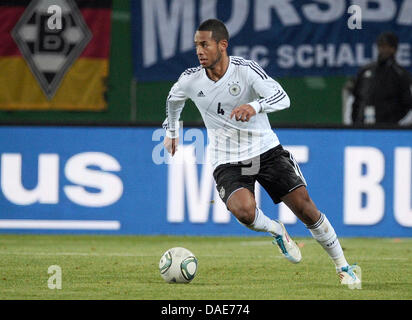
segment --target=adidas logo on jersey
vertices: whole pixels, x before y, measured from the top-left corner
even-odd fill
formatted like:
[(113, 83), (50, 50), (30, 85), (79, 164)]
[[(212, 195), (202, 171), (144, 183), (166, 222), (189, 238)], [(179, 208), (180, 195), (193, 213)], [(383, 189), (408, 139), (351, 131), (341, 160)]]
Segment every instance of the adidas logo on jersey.
[(199, 97), (205, 97), (204, 93), (202, 92), (204, 91), (200, 91), (197, 95)]

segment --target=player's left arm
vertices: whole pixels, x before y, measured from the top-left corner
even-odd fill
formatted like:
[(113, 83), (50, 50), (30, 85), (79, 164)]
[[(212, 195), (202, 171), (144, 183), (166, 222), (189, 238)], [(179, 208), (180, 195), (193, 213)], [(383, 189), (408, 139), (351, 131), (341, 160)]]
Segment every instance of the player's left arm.
[(260, 99), (239, 106), (233, 109), (231, 115), (231, 119), (234, 115), (236, 120), (244, 122), (250, 121), (250, 118), (258, 113), (268, 113), (282, 110), (288, 108), (290, 105), (290, 101), (289, 97), (278, 82), (266, 75), (264, 78), (256, 74), (252, 74), (252, 86), (257, 95), (261, 97)]
[(278, 111), (283, 110), (290, 107), (290, 98), (286, 92), (279, 83), (272, 78), (268, 77), (267, 79), (262, 79), (260, 78), (253, 82), (252, 86), (255, 91), (261, 98), (249, 104), (255, 109), (257, 113), (269, 113)]

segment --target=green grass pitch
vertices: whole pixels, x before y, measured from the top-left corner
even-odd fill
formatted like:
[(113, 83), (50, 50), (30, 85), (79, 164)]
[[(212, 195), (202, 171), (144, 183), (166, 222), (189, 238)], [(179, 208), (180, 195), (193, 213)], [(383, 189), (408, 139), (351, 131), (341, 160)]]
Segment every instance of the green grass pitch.
[[(362, 269), (362, 290), (351, 290), (339, 284), (332, 261), (313, 238), (295, 238), (301, 248), (303, 259), (299, 264), (293, 265), (281, 256), (276, 247), (272, 245), (269, 237), (204, 237), (170, 236), (36, 235), (0, 235), (0, 299), (41, 299), (92, 300), (96, 299), (173, 300), (238, 300), (242, 299), (251, 300), (310, 300), (317, 299), (340, 300), (401, 300), (412, 300), (412, 238), (341, 238), (340, 242), (350, 263), (358, 262)], [(158, 264), (163, 252), (174, 246), (186, 247), (197, 256), (199, 263), (196, 277), (190, 284), (166, 284), (159, 275)], [(59, 265), (62, 271), (62, 289), (49, 289), (48, 280), (52, 275), (47, 272), (50, 265)]]

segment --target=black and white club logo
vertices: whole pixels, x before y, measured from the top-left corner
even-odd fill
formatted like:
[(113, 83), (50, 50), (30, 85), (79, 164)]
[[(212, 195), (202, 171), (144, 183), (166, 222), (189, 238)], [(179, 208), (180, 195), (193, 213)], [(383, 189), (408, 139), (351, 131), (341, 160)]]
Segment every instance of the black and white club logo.
[[(92, 38), (92, 34), (84, 21), (80, 12), (73, 0), (32, 0), (28, 6), (12, 31), (12, 35), (23, 56), (48, 99), (52, 99), (60, 85), (61, 81), (66, 73), (82, 52)], [(58, 8), (61, 15), (56, 18), (53, 17), (50, 8)], [(55, 25), (55, 27), (50, 28), (50, 19), (60, 19)]]

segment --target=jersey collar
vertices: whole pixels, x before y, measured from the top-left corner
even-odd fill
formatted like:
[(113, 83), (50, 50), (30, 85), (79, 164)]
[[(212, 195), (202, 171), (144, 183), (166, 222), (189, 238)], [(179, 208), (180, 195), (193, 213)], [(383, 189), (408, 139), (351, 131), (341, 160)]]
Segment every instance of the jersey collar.
[(216, 81), (211, 80), (208, 76), (207, 73), (206, 69), (204, 67), (204, 75), (207, 79), (212, 85), (214, 84), (216, 85), (221, 83), (225, 81), (225, 79), (229, 77), (232, 72), (233, 68), (232, 64), (232, 60), (231, 56), (228, 56), (229, 60), (228, 65), (228, 67), (223, 77)]

